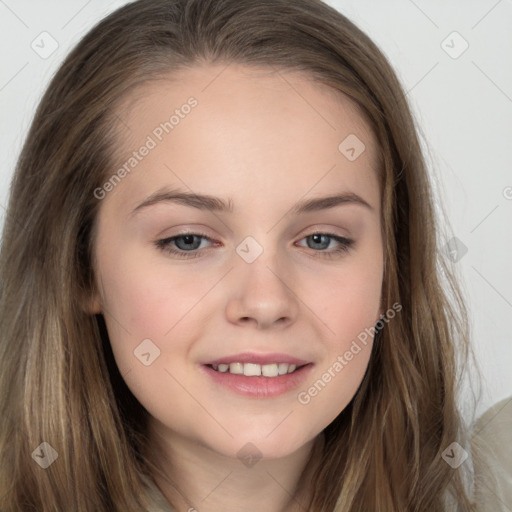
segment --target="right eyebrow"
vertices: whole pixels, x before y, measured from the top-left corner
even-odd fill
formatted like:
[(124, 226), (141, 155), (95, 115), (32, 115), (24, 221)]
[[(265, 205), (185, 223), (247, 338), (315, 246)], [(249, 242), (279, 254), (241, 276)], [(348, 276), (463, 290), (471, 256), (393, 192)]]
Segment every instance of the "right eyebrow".
[(166, 190), (154, 193), (149, 196), (132, 211), (130, 215), (132, 215), (144, 208), (163, 202), (175, 202), (182, 205), (199, 209), (206, 210), (224, 212), (233, 212), (233, 206), (232, 200), (225, 201), (220, 198), (208, 195), (202, 195), (184, 192), (177, 190)]

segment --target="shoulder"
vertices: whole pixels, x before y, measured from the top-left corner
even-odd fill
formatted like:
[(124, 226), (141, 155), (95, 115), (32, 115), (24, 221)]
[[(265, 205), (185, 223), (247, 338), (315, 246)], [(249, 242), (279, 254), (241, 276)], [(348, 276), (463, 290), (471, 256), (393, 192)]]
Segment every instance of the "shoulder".
[(476, 422), (472, 434), (473, 459), (475, 478), (475, 497), (478, 512), (509, 512), (512, 508), (512, 397), (508, 397), (489, 408)]

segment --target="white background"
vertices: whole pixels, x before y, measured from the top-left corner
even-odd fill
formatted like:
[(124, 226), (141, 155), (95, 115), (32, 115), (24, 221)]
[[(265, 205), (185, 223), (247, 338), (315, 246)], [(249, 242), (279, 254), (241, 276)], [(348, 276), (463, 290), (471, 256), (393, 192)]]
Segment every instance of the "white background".
[[(426, 157), (439, 188), (439, 203), (446, 211), (454, 234), (469, 250), (457, 264), (463, 281), (471, 312), (474, 348), (485, 377), (483, 398), (479, 406), (479, 412), (512, 394), (512, 340), (507, 320), (512, 316), (512, 74), (512, 0), (449, 1), (397, 0), (379, 2), (368, 0), (332, 0), (327, 2), (350, 18), (377, 43), (392, 63), (406, 91), (414, 114), (422, 131)], [(38, 101), (51, 77), (72, 46), (103, 16), (127, 2), (120, 0), (108, 3), (97, 0), (0, 0), (0, 41), (1, 51), (0, 84), (0, 215), (3, 220), (13, 168)], [(59, 46), (49, 57), (43, 58), (32, 49), (31, 44), (43, 46), (40, 33), (47, 31)], [(453, 58), (463, 47), (465, 40), (469, 46), (465, 52)], [(47, 39), (46, 50), (52, 49)]]

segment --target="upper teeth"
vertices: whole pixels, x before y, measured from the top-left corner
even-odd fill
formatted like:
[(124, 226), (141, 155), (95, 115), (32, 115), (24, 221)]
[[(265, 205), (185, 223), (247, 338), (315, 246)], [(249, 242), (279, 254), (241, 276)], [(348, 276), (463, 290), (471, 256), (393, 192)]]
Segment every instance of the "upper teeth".
[(224, 364), (212, 365), (213, 369), (224, 373), (228, 371), (233, 374), (243, 374), (246, 376), (256, 376), (275, 377), (289, 373), (291, 373), (297, 369), (296, 364), (281, 363), (277, 363), (262, 365), (251, 363), (244, 363), (237, 362), (229, 364)]

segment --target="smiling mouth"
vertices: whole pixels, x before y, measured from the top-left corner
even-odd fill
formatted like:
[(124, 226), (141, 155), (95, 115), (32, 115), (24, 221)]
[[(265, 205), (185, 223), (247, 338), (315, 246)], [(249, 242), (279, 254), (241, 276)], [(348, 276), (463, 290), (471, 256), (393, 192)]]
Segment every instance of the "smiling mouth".
[(248, 363), (235, 362), (228, 364), (208, 364), (207, 366), (220, 373), (228, 373), (238, 375), (243, 375), (247, 377), (266, 377), (273, 378), (293, 373), (310, 364), (299, 365), (284, 363), (274, 363), (261, 365), (254, 363)]

